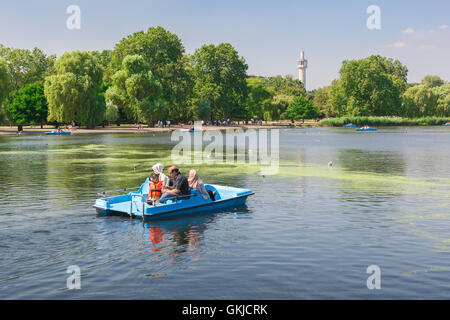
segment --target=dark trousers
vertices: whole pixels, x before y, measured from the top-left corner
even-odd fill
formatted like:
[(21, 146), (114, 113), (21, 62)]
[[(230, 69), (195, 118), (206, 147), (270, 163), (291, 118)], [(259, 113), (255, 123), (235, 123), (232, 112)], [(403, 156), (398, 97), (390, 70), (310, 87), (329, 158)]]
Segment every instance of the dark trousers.
[(215, 201), (215, 197), (212, 191), (211, 190), (207, 190), (208, 193), (212, 201)]

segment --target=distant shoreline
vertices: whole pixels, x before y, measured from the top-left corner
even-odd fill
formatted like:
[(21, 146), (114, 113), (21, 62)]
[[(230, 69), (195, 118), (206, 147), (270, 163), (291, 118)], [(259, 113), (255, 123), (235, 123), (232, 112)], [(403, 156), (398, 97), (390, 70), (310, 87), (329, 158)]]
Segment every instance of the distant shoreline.
[[(215, 126), (201, 126), (204, 131), (214, 130), (249, 129), (275, 129), (298, 128), (323, 127), (343, 127), (345, 124), (354, 123), (357, 127), (366, 125), (383, 127), (414, 126), (422, 127), (425, 126), (439, 126), (446, 122), (450, 122), (450, 118), (440, 118), (434, 117), (409, 119), (405, 118), (385, 117), (344, 117), (340, 118), (327, 118), (318, 122), (314, 119), (304, 120), (296, 120), (293, 125), (290, 120), (274, 121), (263, 122), (263, 125), (255, 125), (251, 124), (245, 125)], [(91, 129), (83, 128), (78, 128), (71, 130), (72, 134), (97, 134), (120, 133), (153, 133), (170, 132), (181, 129), (187, 129), (192, 126), (185, 125), (182, 127), (177, 126), (165, 127), (144, 127), (138, 130), (134, 125), (128, 124), (124, 124), (120, 126), (113, 125), (104, 127), (100, 126)], [(43, 129), (38, 126), (23, 126), (23, 134), (45, 134), (45, 132), (56, 130), (54, 126), (45, 125)], [(0, 136), (9, 135), (17, 135), (17, 126), (0, 126)], [(70, 130), (63, 129), (65, 132)]]
[[(63, 129), (63, 131), (70, 131), (74, 134), (96, 134), (119, 133), (153, 133), (170, 132), (181, 129), (188, 129), (190, 126), (177, 127), (179, 126), (174, 126), (163, 128), (149, 128), (145, 127), (141, 129), (138, 129), (133, 126), (122, 126), (118, 127), (114, 126), (108, 126), (104, 128), (100, 126), (92, 129), (81, 128), (77, 128), (73, 130)], [(290, 127), (286, 125), (282, 125), (269, 124), (265, 125), (252, 125), (218, 126), (203, 126), (202, 129), (207, 131), (212, 130), (220, 130), (243, 129), (265, 129), (286, 128)], [(24, 126), (22, 135), (31, 134), (45, 134), (45, 132), (56, 130), (54, 126), (45, 126), (42, 130), (40, 126), (32, 128), (29, 126)], [(9, 127), (0, 127), (0, 135), (17, 135), (17, 126)]]

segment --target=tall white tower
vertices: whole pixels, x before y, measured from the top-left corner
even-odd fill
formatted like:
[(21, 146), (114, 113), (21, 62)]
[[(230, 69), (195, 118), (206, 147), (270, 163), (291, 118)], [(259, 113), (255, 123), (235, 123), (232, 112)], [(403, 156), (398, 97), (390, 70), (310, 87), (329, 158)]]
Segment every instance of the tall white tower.
[(302, 49), (300, 52), (300, 61), (299, 59), (297, 63), (298, 65), (299, 75), (299, 79), (303, 84), (306, 89), (306, 77), (307, 61), (304, 57), (304, 52)]

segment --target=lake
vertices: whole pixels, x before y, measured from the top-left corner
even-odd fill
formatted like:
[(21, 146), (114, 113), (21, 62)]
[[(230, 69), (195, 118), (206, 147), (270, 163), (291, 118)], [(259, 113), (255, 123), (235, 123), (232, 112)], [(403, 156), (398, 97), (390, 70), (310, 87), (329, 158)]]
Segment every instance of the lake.
[[(179, 166), (184, 175), (194, 166), (205, 182), (251, 189), (255, 194), (248, 199), (246, 207), (208, 214), (166, 220), (146, 221), (117, 216), (100, 216), (92, 207), (100, 191), (134, 187), (143, 183), (155, 162), (171, 165), (171, 151), (176, 143), (171, 141), (169, 133), (73, 135), (60, 137), (40, 135), (0, 137), (0, 299), (450, 299), (450, 127), (395, 127), (367, 133), (341, 128), (284, 129), (279, 131), (280, 154), (279, 169), (276, 175), (261, 175), (255, 164), (218, 165), (202, 164)], [(81, 271), (81, 290), (67, 289), (68, 266), (77, 265)], [(380, 269), (381, 288), (369, 290), (367, 268), (374, 265)]]

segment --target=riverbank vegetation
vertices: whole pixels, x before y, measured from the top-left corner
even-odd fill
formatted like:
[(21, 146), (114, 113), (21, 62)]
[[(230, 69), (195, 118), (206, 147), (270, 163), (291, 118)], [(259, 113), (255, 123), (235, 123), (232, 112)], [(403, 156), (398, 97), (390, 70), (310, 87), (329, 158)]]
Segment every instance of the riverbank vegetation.
[(407, 84), (407, 69), (400, 61), (374, 55), (364, 59), (343, 61), (340, 71), (340, 77), (324, 88), (307, 91), (301, 82), (291, 76), (260, 77), (248, 75), (246, 61), (230, 43), (202, 45), (191, 55), (186, 53), (180, 37), (160, 27), (153, 27), (145, 31), (136, 32), (118, 41), (113, 50), (67, 52), (59, 57), (48, 55), (38, 48), (31, 50), (9, 48), (0, 45), (0, 124), (53, 124), (74, 122), (78, 125), (92, 127), (99, 125), (142, 122), (152, 125), (159, 120), (170, 120), (174, 123), (196, 120), (212, 121), (216, 120), (247, 121), (254, 119), (267, 121), (334, 118), (320, 121), (320, 125), (336, 125), (346, 121), (358, 124), (386, 125), (425, 124), (439, 124), (450, 117), (450, 84), (436, 76), (427, 76), (418, 84)]
[(412, 118), (390, 117), (340, 117), (338, 118), (328, 118), (321, 121), (319, 123), (320, 126), (337, 126), (341, 127), (345, 125), (350, 123), (354, 124), (358, 126), (368, 125), (373, 126), (417, 126), (438, 125), (442, 125), (450, 121), (450, 117), (430, 117)]

